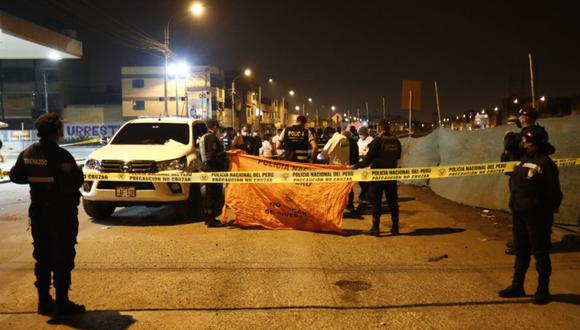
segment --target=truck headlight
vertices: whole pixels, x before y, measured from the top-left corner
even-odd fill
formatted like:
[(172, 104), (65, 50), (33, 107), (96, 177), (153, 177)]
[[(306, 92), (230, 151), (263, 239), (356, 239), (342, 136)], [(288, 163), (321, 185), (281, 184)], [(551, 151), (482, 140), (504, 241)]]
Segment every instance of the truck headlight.
[(89, 159), (85, 162), (84, 167), (85, 169), (99, 171), (102, 169), (100, 160), (94, 159)]
[(187, 164), (187, 160), (185, 156), (180, 158), (166, 161), (157, 162), (157, 168), (161, 173), (161, 171), (184, 170)]

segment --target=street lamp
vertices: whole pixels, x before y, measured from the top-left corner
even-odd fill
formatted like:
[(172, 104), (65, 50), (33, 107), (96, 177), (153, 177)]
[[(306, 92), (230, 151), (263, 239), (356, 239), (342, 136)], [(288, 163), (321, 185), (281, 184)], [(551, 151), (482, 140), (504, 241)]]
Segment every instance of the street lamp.
[(547, 99), (546, 98), (545, 96), (541, 96), (540, 99), (541, 102), (543, 102)]
[(294, 90), (290, 90), (289, 93), (290, 96), (294, 96), (295, 94)]
[[(169, 31), (170, 25), (173, 20), (178, 13), (176, 13), (170, 17), (167, 23), (164, 28), (164, 45), (163, 49), (164, 63), (164, 115), (168, 117), (168, 102), (167, 79), (168, 71), (167, 73), (168, 63), (168, 58), (170, 54), (169, 41)], [(190, 7), (190, 13), (195, 17), (201, 17), (204, 11), (204, 6), (199, 2), (194, 2)]]
[[(232, 81), (231, 88), (231, 110), (232, 126), (235, 127), (235, 92), (236, 94), (235, 87), (235, 82), (238, 78), (242, 76), (242, 74), (238, 74)], [(248, 68), (246, 68), (243, 73), (244, 76), (249, 77), (252, 75), (252, 71)]]
[(298, 106), (295, 106), (295, 110), (298, 111), (300, 110), (300, 106), (296, 105)]
[(181, 62), (176, 65), (173, 64), (168, 66), (167, 71), (168, 69), (168, 74), (174, 76), (175, 80), (175, 102), (176, 116), (179, 116), (179, 96), (178, 79), (180, 75), (184, 80), (187, 76), (189, 72), (189, 66), (186, 62)]

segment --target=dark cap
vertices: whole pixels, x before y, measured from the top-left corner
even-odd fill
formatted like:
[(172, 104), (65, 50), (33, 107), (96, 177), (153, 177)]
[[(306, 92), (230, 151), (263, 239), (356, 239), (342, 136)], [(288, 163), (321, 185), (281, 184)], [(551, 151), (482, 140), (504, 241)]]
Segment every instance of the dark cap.
[(51, 112), (41, 115), (35, 122), (35, 127), (38, 131), (37, 135), (42, 138), (45, 137), (52, 137), (57, 136), (58, 132), (63, 126), (63, 124), (58, 114)]
[(540, 145), (547, 142), (548, 138), (546, 131), (542, 128), (538, 126), (532, 126), (524, 132), (522, 136), (522, 140), (524, 143), (528, 142), (532, 143), (536, 145)]
[(525, 107), (521, 109), (520, 109), (518, 113), (519, 116), (525, 116), (535, 120), (537, 119), (539, 115), (537, 111), (534, 109), (530, 107)]
[(307, 121), (306, 117), (302, 115), (298, 115), (300, 116), (297, 116), (296, 121), (298, 123), (305, 124)]

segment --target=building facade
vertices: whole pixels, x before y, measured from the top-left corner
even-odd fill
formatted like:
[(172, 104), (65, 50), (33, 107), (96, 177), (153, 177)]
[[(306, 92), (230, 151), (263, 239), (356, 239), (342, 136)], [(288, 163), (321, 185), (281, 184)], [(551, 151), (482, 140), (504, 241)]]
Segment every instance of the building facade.
[(225, 95), (225, 88), (223, 70), (214, 66), (193, 66), (180, 72), (168, 73), (167, 82), (167, 111), (165, 111), (165, 98), (164, 75), (165, 71), (162, 66), (141, 66), (137, 67), (122, 67), (122, 109), (123, 117), (127, 119), (142, 116), (175, 116), (199, 118), (219, 118), (224, 109)]

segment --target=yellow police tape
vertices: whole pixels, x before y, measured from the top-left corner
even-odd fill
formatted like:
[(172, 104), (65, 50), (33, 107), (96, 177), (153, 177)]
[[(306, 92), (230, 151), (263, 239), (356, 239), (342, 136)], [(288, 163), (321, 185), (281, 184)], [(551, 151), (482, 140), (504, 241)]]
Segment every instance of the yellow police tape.
[[(512, 172), (516, 162), (500, 162), (496, 163), (488, 163), (464, 165), (456, 165), (432, 167), (397, 168), (389, 169), (333, 170), (299, 171), (281, 171), (277, 172), (269, 171), (227, 172), (199, 172), (191, 173), (175, 172), (144, 174), (134, 173), (102, 173), (94, 171), (85, 171), (85, 180), (92, 181), (155, 182), (204, 183), (321, 183), (371, 181), (400, 180), (429, 179), (500, 174)], [(573, 166), (580, 166), (580, 158), (554, 159), (558, 167)], [(0, 179), (9, 173), (0, 171)]]

